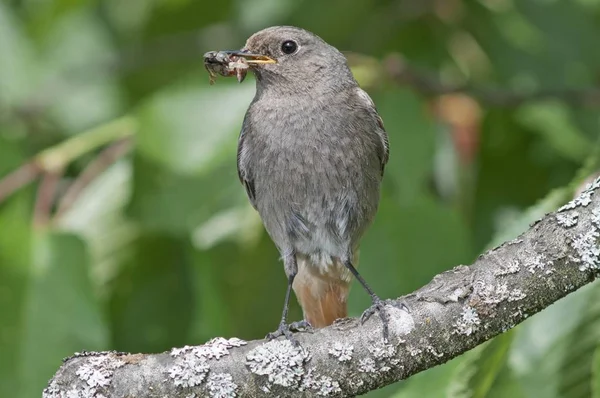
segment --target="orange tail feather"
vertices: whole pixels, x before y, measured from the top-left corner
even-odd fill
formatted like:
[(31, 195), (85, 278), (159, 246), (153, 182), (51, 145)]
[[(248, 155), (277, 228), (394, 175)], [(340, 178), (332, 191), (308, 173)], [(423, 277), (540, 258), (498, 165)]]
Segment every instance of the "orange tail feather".
[(330, 325), (337, 319), (347, 317), (347, 300), (349, 292), (349, 279), (344, 268), (341, 269), (336, 266), (332, 266), (330, 272), (322, 273), (305, 259), (301, 259), (305, 261), (299, 261), (299, 271), (294, 281), (293, 288), (297, 298), (303, 310), (304, 317), (314, 328), (322, 328)]

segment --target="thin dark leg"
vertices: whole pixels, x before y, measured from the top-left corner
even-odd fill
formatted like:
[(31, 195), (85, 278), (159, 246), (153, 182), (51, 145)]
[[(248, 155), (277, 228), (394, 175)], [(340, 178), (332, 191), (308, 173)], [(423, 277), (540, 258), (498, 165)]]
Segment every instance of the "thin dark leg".
[(348, 260), (343, 263), (352, 273), (361, 284), (370, 296), (372, 300), (372, 306), (363, 312), (361, 316), (361, 323), (365, 322), (376, 312), (378, 313), (382, 323), (384, 340), (387, 344), (388, 340), (389, 334), (388, 326), (389, 320), (385, 311), (385, 304), (374, 292), (358, 272), (354, 266), (352, 265), (351, 261)]
[(379, 299), (379, 298), (374, 292), (352, 264), (350, 261), (345, 261), (344, 264), (351, 272), (360, 283), (370, 296), (374, 302), (381, 299)]
[(287, 317), (289, 309), (289, 301), (291, 293), (293, 282), (296, 274), (295, 273), (288, 276), (288, 283), (284, 301), (284, 306), (280, 323), (280, 325), (285, 325), (287, 320)]
[(289, 301), (293, 283), (296, 273), (291, 273), (288, 277), (288, 284), (284, 301), (284, 306), (280, 323), (276, 331), (267, 334), (266, 339), (271, 340), (281, 336), (285, 336), (289, 340), (295, 345), (299, 345), (298, 341), (292, 336), (292, 331), (312, 331), (312, 326), (305, 320), (293, 323), (288, 325), (287, 322), (287, 318), (289, 307)]

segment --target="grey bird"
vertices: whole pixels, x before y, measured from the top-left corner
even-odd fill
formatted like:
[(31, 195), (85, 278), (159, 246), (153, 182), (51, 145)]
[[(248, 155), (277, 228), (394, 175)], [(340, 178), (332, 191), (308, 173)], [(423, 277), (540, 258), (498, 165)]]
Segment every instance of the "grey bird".
[[(267, 231), (280, 252), (288, 280), (288, 285), (281, 322), (277, 330), (267, 336), (273, 338), (283, 335), (293, 340), (290, 331), (304, 327), (324, 327), (347, 315), (347, 299), (352, 276), (356, 277), (372, 298), (373, 304), (362, 316), (363, 322), (377, 311), (381, 318), (387, 339), (387, 319), (383, 303), (356, 270), (360, 240), (375, 216), (380, 196), (380, 187), (389, 153), (388, 137), (382, 121), (369, 95), (359, 87), (342, 53), (311, 32), (296, 27), (276, 26), (259, 31), (249, 38), (241, 51), (228, 53), (244, 58), (256, 78), (256, 94), (245, 116), (239, 140), (237, 163), (240, 179), (251, 203), (260, 215)], [(287, 316), (290, 293), (293, 289), (303, 310), (304, 321), (287, 325)]]

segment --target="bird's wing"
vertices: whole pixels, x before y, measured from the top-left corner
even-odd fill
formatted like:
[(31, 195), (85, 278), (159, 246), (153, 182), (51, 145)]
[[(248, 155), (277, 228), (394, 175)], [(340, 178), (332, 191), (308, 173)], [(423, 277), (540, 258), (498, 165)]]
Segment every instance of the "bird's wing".
[(249, 149), (245, 139), (248, 129), (248, 120), (247, 116), (244, 120), (238, 141), (237, 162), (238, 175), (241, 182), (245, 189), (251, 205), (256, 209), (255, 195), (256, 195), (253, 178), (252, 177), (252, 172), (247, 161), (249, 153)]
[(385, 129), (382, 118), (379, 115), (374, 103), (368, 94), (360, 88), (357, 88), (356, 92), (361, 104), (367, 111), (370, 117), (375, 121), (377, 128), (375, 129), (380, 142), (379, 151), (378, 155), (379, 155), (381, 162), (381, 174), (383, 177), (384, 170), (389, 158), (389, 144), (388, 135)]

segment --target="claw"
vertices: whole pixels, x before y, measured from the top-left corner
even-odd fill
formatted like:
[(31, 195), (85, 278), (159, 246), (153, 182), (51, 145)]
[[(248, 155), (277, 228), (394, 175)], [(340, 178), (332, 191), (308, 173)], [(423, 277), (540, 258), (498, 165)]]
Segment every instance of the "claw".
[(386, 300), (387, 303), (395, 307), (395, 308), (399, 309), (408, 313), (412, 312), (411, 311), (409, 307), (405, 301), (401, 300)]
[(388, 300), (383, 301), (376, 296), (373, 299), (373, 303), (371, 307), (364, 311), (360, 319), (362, 325), (376, 312), (378, 313), (380, 318), (382, 322), (384, 342), (387, 343), (389, 340), (389, 327), (388, 329), (389, 320), (387, 312), (385, 310), (385, 305), (390, 305), (395, 307), (399, 309), (410, 313), (410, 309), (404, 301)]
[(309, 322), (302, 320), (290, 324), (280, 323), (277, 329), (273, 332), (267, 334), (266, 339), (270, 341), (279, 337), (283, 336), (293, 344), (293, 345), (298, 346), (300, 345), (294, 336), (292, 332), (308, 332), (312, 333), (313, 329)]
[(364, 311), (360, 319), (363, 325), (373, 314), (377, 312), (381, 320), (383, 329), (383, 334), (384, 342), (387, 343), (389, 339), (389, 331), (388, 329), (389, 319), (385, 310), (386, 303), (377, 297), (375, 296), (373, 299), (373, 303), (371, 307)]
[(301, 320), (303, 321), (297, 321), (290, 324), (289, 325), (289, 330), (297, 332), (302, 332), (313, 333), (314, 329), (311, 324), (307, 321), (305, 320)]

